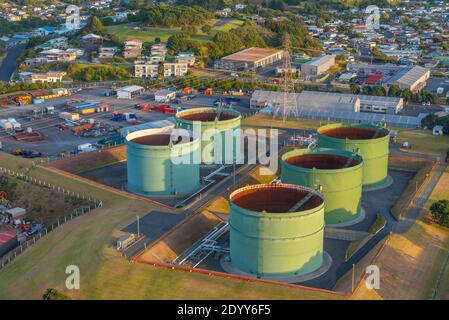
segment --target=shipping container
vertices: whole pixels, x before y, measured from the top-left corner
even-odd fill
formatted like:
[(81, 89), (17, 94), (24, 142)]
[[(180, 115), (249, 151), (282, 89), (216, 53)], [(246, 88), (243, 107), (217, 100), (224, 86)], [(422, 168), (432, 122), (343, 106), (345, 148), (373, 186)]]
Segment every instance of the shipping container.
[(96, 109), (94, 108), (87, 108), (79, 110), (80, 113), (84, 115), (95, 113)]

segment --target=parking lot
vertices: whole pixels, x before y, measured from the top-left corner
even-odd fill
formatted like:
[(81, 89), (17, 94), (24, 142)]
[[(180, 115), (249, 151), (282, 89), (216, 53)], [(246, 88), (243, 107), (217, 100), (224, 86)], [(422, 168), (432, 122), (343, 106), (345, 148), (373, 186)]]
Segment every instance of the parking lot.
[[(75, 151), (79, 145), (87, 143), (95, 143), (104, 138), (117, 135), (120, 128), (131, 125), (126, 121), (111, 121), (113, 113), (135, 113), (138, 123), (163, 120), (173, 116), (154, 111), (141, 111), (134, 108), (136, 104), (148, 103), (153, 106), (161, 104), (155, 102), (153, 94), (149, 91), (131, 100), (120, 100), (113, 96), (104, 96), (110, 90), (103, 88), (85, 89), (70, 96), (52, 99), (38, 105), (10, 106), (0, 108), (0, 119), (15, 118), (26, 131), (29, 127), (34, 132), (40, 133), (43, 137), (44, 141), (31, 142), (19, 141), (14, 138), (10, 132), (0, 129), (0, 140), (2, 144), (3, 151), (8, 152), (13, 148), (17, 148), (39, 152), (45, 157), (57, 155), (61, 153), (69, 153)], [(91, 122), (100, 123), (109, 129), (100, 135), (87, 137), (75, 134), (70, 130), (61, 130), (60, 126), (67, 121), (59, 117), (58, 113), (67, 111), (64, 103), (71, 100), (88, 101), (94, 101), (108, 104), (110, 109), (106, 112), (100, 112), (87, 115), (80, 115), (79, 123), (86, 123)], [(193, 108), (198, 107), (212, 107), (218, 96), (208, 96), (198, 95), (194, 99), (178, 104), (169, 104), (175, 107)], [(242, 112), (248, 112), (249, 97), (241, 97), (241, 102), (234, 108)], [(53, 114), (49, 114), (44, 111), (49, 105), (55, 108)]]

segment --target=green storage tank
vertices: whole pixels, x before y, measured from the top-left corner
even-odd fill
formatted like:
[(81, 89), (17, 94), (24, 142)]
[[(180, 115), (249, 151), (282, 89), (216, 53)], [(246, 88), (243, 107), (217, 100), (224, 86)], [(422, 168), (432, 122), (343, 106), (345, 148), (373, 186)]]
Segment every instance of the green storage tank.
[[(207, 164), (218, 164), (223, 163), (228, 164), (232, 164), (234, 160), (239, 159), (240, 153), (240, 136), (241, 114), (235, 110), (227, 109), (223, 110), (218, 120), (216, 108), (194, 108), (187, 110), (181, 111), (176, 114), (176, 127), (183, 128), (192, 131), (200, 136), (201, 152), (201, 162)], [(218, 141), (219, 137), (221, 139), (221, 147), (218, 151), (214, 144), (220, 145)]]
[(320, 148), (329, 148), (345, 150), (352, 152), (355, 151), (363, 157), (364, 164), (363, 173), (363, 187), (373, 187), (382, 185), (388, 178), (389, 137), (389, 130), (385, 127), (366, 124), (354, 124), (350, 125), (338, 123), (323, 126), (318, 129), (318, 144)]
[(250, 275), (273, 278), (297, 276), (307, 274), (320, 268), (323, 263), (324, 215), (324, 200), (321, 194), (309, 188), (286, 184), (259, 184), (241, 188), (232, 193), (229, 200), (231, 210), (229, 223), (230, 227), (230, 263), (233, 268)]
[(361, 156), (347, 151), (335, 149), (295, 149), (284, 154), (281, 159), (281, 179), (283, 183), (295, 184), (312, 188), (318, 190), (323, 194), (325, 201), (325, 220), (326, 224), (336, 224), (349, 222), (357, 218), (361, 212), (362, 185), (363, 169), (363, 160)]
[(199, 141), (198, 137), (194, 137), (192, 133), (181, 135), (177, 138), (171, 135), (177, 132), (172, 129), (159, 128), (136, 131), (127, 135), (125, 139), (127, 155), (127, 164), (128, 190), (139, 194), (161, 196), (170, 196), (186, 194), (193, 192), (200, 184), (200, 177), (199, 164), (195, 163), (195, 156), (199, 157)]

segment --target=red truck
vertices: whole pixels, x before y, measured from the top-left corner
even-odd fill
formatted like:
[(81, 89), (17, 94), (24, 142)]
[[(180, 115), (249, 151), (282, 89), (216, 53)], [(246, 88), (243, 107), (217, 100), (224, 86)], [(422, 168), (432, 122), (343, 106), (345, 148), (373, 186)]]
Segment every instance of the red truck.
[(135, 109), (143, 111), (148, 111), (152, 110), (152, 108), (150, 104), (146, 103), (142, 104), (136, 104), (134, 107)]
[(176, 114), (176, 109), (173, 108), (167, 105), (160, 105), (152, 108), (152, 110), (159, 112), (161, 112), (165, 114)]

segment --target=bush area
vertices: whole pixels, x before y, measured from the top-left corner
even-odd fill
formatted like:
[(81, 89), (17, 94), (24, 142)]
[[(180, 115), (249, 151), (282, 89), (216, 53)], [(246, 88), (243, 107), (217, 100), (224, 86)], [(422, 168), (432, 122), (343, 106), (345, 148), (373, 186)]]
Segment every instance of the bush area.
[(96, 81), (119, 80), (126, 80), (131, 78), (131, 73), (129, 68), (121, 66), (114, 66), (99, 64), (92, 65), (88, 64), (82, 64), (72, 63), (68, 65), (67, 73), (69, 77), (76, 81)]
[(27, 217), (43, 224), (48, 225), (55, 222), (58, 218), (63, 216), (80, 207), (88, 205), (88, 201), (81, 200), (75, 197), (69, 196), (64, 196), (60, 193), (51, 189), (45, 187), (41, 187), (19, 179), (5, 176), (0, 176), (0, 190), (7, 192), (7, 201), (14, 207), (20, 207), (26, 209), (27, 213)]

